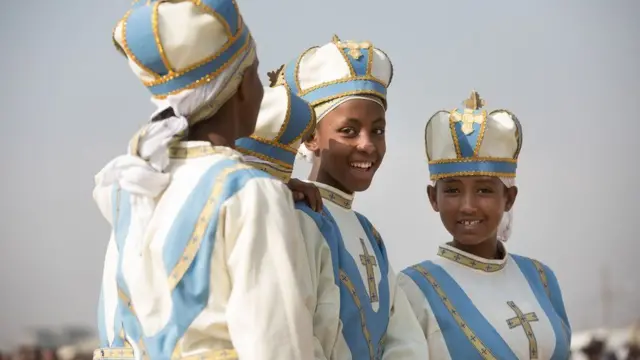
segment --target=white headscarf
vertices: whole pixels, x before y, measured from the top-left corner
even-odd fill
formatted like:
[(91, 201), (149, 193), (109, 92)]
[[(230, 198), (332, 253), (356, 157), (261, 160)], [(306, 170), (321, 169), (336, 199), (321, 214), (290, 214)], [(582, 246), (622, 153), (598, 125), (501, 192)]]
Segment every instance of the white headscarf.
[[(325, 116), (342, 104), (351, 100), (360, 99), (372, 101), (376, 103), (385, 109), (383, 102), (379, 98), (375, 96), (361, 95), (352, 95), (343, 97), (315, 106), (314, 110), (316, 114), (316, 124), (320, 122)], [(298, 150), (297, 158), (302, 158), (309, 162), (313, 162), (314, 157), (314, 153), (307, 148), (303, 141)]]
[(163, 100), (151, 99), (158, 107), (153, 116), (171, 107), (175, 115), (165, 119), (148, 123), (130, 141), (127, 154), (116, 157), (103, 168), (95, 177), (95, 186), (93, 195), (103, 215), (111, 222), (111, 187), (115, 185), (131, 194), (131, 218), (130, 233), (136, 231), (144, 232), (156, 206), (158, 198), (164, 191), (171, 181), (171, 175), (164, 172), (169, 164), (169, 148), (172, 142), (185, 134), (189, 126), (203, 119), (202, 117), (192, 119), (188, 118), (196, 113), (201, 114), (204, 106), (208, 118), (212, 115), (236, 93), (245, 71), (256, 60), (255, 46), (253, 42), (243, 54), (213, 80), (202, 86), (172, 95)]

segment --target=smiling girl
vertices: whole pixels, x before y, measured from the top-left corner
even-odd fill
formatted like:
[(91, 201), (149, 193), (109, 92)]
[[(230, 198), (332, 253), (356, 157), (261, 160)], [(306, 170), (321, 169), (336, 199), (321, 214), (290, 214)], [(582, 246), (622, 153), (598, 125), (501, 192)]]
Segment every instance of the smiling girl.
[(314, 108), (317, 120), (316, 130), (304, 143), (300, 151), (313, 165), (309, 180), (320, 190), (324, 205), (322, 213), (315, 212), (304, 202), (297, 203), (300, 223), (308, 249), (312, 272), (312, 285), (317, 296), (313, 299), (314, 317), (314, 334), (317, 340), (316, 359), (394, 359), (426, 359), (428, 355), (426, 342), (404, 293), (397, 286), (395, 273), (390, 267), (385, 247), (381, 237), (366, 217), (351, 208), (355, 193), (367, 190), (386, 153), (385, 131), (386, 125), (386, 93), (392, 77), (392, 65), (386, 54), (368, 42), (344, 42), (335, 37), (333, 41), (323, 46), (311, 48), (284, 68), (280, 81), (285, 83)]
[(451, 241), (439, 247), (436, 258), (405, 269), (398, 279), (410, 302), (428, 342), (431, 359), (501, 359), (545, 359), (568, 360), (571, 333), (558, 282), (552, 270), (538, 261), (508, 253), (504, 245), (510, 233), (510, 211), (516, 199), (515, 175), (517, 162), (522, 143), (522, 130), (518, 119), (507, 110), (497, 110), (489, 113), (482, 109), (484, 102), (474, 90), (462, 109), (438, 112), (428, 121), (425, 132), (426, 149), (432, 183), (428, 188), (428, 196), (434, 211), (438, 212), (444, 226), (452, 237)]

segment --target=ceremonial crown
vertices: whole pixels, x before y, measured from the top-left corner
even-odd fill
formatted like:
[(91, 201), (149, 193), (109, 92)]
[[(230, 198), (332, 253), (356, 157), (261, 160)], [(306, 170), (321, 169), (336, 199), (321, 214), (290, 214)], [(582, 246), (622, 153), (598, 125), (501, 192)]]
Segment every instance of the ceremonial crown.
[(254, 134), (246, 138), (241, 138), (236, 141), (236, 149), (244, 154), (258, 158), (268, 162), (274, 166), (266, 166), (264, 170), (284, 180), (288, 180), (292, 172), (296, 154), (304, 136), (308, 134), (313, 130), (315, 123), (315, 113), (308, 103), (296, 95), (286, 86), (266, 87)]
[(393, 73), (392, 63), (386, 54), (369, 42), (342, 41), (334, 35), (333, 40), (329, 43), (319, 47), (313, 47), (303, 52), (298, 58), (291, 61), (285, 66), (277, 84), (286, 83), (295, 93), (314, 106), (348, 95), (373, 95), (379, 97), (386, 104), (387, 89), (391, 82)]
[(161, 0), (137, 0), (117, 25), (113, 33), (113, 40), (117, 49), (126, 55), (134, 72), (143, 83), (156, 98), (161, 98), (200, 86), (213, 80), (239, 57), (251, 48), (252, 39), (248, 28), (244, 23), (235, 0), (202, 0), (198, 1), (178, 0), (167, 1)]
[(447, 177), (466, 176), (479, 176), (515, 177), (518, 157), (522, 144), (522, 129), (519, 121), (515, 115), (507, 110), (495, 110), (489, 113), (483, 109), (485, 102), (476, 91), (472, 91), (470, 97), (463, 102), (463, 107), (454, 109), (450, 111), (439, 111), (432, 116), (427, 123), (425, 130), (425, 143), (431, 180), (436, 180)]

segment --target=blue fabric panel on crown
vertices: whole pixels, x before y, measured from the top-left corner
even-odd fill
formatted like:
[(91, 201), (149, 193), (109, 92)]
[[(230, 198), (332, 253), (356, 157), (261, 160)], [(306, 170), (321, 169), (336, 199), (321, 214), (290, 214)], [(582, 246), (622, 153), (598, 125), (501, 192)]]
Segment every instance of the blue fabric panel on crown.
[(132, 10), (133, 9), (144, 6), (149, 5), (154, 3), (159, 0), (134, 0), (131, 6)]
[(429, 164), (429, 169), (431, 176), (447, 174), (464, 173), (475, 172), (513, 174), (516, 172), (517, 164), (512, 162), (484, 160), (480, 160), (476, 161), (466, 161), (443, 163)]
[(288, 121), (287, 120), (285, 130), (277, 141), (282, 144), (288, 145), (292, 143), (297, 139), (301, 137), (302, 134), (309, 124), (312, 119), (311, 109), (308, 103), (299, 97), (292, 95), (290, 98), (290, 111)]
[(288, 86), (292, 93), (297, 95), (301, 90), (298, 88), (296, 78), (297, 80), (297, 74), (295, 74), (296, 67), (299, 60), (299, 56), (295, 58), (285, 65), (284, 72), (284, 76), (286, 85)]
[(240, 17), (236, 7), (234, 1), (228, 0), (202, 0), (200, 5), (207, 7), (212, 11), (219, 14), (228, 24), (232, 34), (236, 34), (238, 30)]
[(130, 51), (139, 61), (143, 65), (155, 73), (161, 76), (168, 74), (168, 70), (165, 66), (156, 43), (153, 31), (152, 18), (154, 4), (147, 6), (141, 6), (132, 10), (126, 22), (125, 37), (127, 45)]
[(327, 85), (311, 91), (303, 95), (303, 99), (310, 103), (315, 105), (328, 100), (339, 97), (341, 95), (360, 93), (365, 94), (374, 94), (384, 98), (387, 90), (385, 86), (378, 82), (373, 80), (357, 79), (339, 83), (335, 83)]
[(272, 145), (264, 143), (252, 138), (247, 137), (238, 139), (235, 143), (236, 147), (242, 148), (276, 159), (285, 163), (292, 166), (294, 165), (296, 155), (293, 153)]
[(462, 123), (457, 121), (454, 125), (455, 130), (457, 139), (453, 139), (458, 141), (460, 152), (463, 158), (470, 158), (474, 156), (475, 150), (477, 143), (478, 138), (480, 134), (481, 129), (481, 125), (476, 123), (473, 124), (473, 132), (467, 135), (462, 131)]
[(355, 71), (356, 76), (361, 77), (368, 75), (370, 75), (367, 70), (368, 70), (369, 57), (369, 53), (368, 49), (357, 50), (363, 55), (356, 59), (349, 54), (351, 49), (342, 49), (350, 63), (351, 68)]
[(163, 83), (152, 85), (148, 87), (151, 93), (157, 96), (167, 94), (184, 89), (209, 75), (213, 74), (227, 64), (248, 42), (250, 38), (248, 28), (244, 25), (240, 37), (224, 51), (208, 62), (194, 69)]

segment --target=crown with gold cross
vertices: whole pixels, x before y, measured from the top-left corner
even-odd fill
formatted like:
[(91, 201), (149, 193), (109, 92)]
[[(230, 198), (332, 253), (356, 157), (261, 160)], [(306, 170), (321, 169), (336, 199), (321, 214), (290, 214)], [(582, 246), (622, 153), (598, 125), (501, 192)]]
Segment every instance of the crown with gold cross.
[(522, 127), (516, 116), (508, 110), (501, 109), (488, 112), (484, 108), (485, 100), (480, 97), (479, 93), (473, 90), (468, 98), (464, 100), (461, 108), (456, 108), (450, 111), (438, 111), (428, 121), (425, 130), (425, 145), (431, 179), (436, 180), (448, 177), (467, 176), (482, 176), (515, 177), (518, 157), (522, 146)]
[(272, 87), (265, 87), (264, 94), (259, 113), (255, 131), (250, 137), (240, 138), (235, 143), (237, 150), (245, 155), (257, 158), (270, 164), (266, 167), (263, 162), (262, 169), (282, 179), (288, 179), (292, 173), (297, 151), (305, 136), (313, 131), (316, 119), (315, 113), (308, 103), (296, 95), (286, 86), (276, 86)]
[[(309, 48), (296, 58), (287, 63), (282, 71), (282, 77), (286, 85), (290, 87), (292, 91), (314, 106), (322, 104), (348, 95), (369, 95), (379, 97), (386, 106), (387, 89), (391, 82), (393, 75), (393, 67), (390, 59), (383, 51), (376, 47), (369, 41), (342, 41), (335, 34), (330, 42), (324, 45)], [(281, 83), (282, 79), (277, 79), (277, 83)]]
[(127, 57), (134, 72), (156, 99), (161, 99), (180, 92), (198, 87), (212, 81), (239, 59), (249, 61), (255, 57), (255, 47), (249, 30), (243, 20), (235, 0), (135, 0), (125, 15), (117, 24), (112, 34), (112, 39), (116, 49)]

